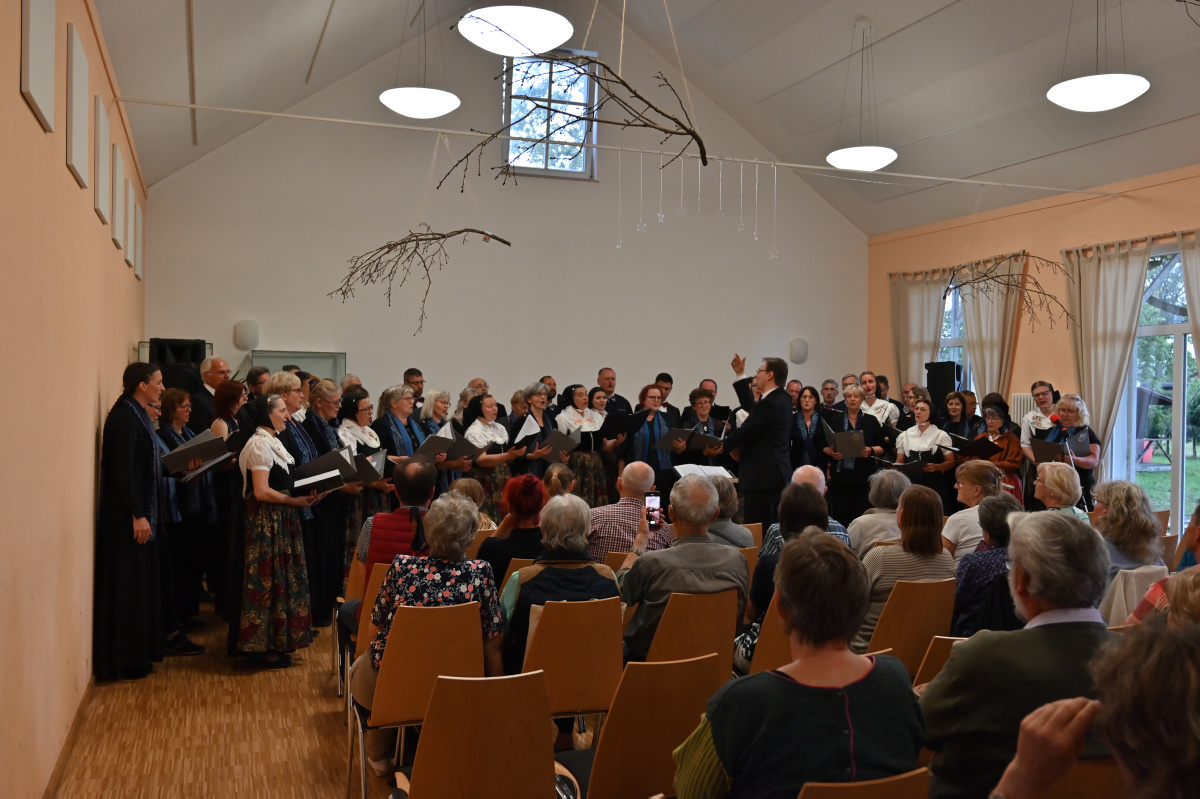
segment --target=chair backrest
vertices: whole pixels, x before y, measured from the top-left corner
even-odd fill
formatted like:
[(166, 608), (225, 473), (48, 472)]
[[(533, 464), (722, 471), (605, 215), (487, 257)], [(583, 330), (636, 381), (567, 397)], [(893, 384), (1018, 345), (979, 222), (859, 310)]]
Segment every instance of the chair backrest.
[(614, 575), (619, 571), (621, 566), (626, 559), (629, 553), (612, 551), (606, 554), (604, 563), (613, 571)]
[(534, 561), (533, 559), (512, 558), (510, 562), (503, 579), (498, 585), (498, 589), (503, 589), (511, 575), (523, 568), (532, 565)]
[(672, 593), (658, 625), (646, 659), (650, 662), (682, 660), (712, 653), (718, 654), (717, 664), (722, 684), (732, 673), (733, 647), (737, 624), (737, 594), (735, 588), (716, 593), (706, 594)]
[(901, 541), (877, 541), (873, 543), (872, 548), (877, 547), (895, 546), (900, 545)]
[(759, 558), (759, 549), (756, 547), (751, 547), (747, 548), (740, 548), (739, 550), (746, 560), (748, 567), (748, 577), (752, 578)]
[(772, 598), (769, 608), (765, 611), (750, 667), (751, 674), (777, 669), (792, 661), (789, 636), (785, 633), (782, 620), (777, 609), (779, 592), (777, 590)]
[(919, 582), (901, 580), (896, 582), (880, 617), (867, 650), (876, 651), (885, 648), (893, 649), (893, 655), (903, 662), (911, 676), (915, 676), (931, 640), (935, 636), (946, 636), (950, 633), (956, 581), (953, 577), (944, 580)]
[(943, 636), (935, 636), (930, 642), (927, 650), (921, 663), (914, 680), (914, 685), (921, 685), (929, 682), (940, 672), (947, 662), (954, 645), (958, 642), (967, 639)]
[(387, 572), (391, 567), (391, 563), (376, 563), (373, 568), (364, 593), (356, 639), (355, 658), (360, 657), (374, 639), (379, 629), (371, 622), (374, 607), (382, 587), (383, 582)]
[(799, 799), (925, 799), (929, 794), (930, 775), (927, 768), (922, 767), (913, 771), (891, 777), (868, 781), (844, 783), (806, 783), (799, 794)]
[(696, 728), (710, 698), (724, 680), (718, 678), (715, 654), (703, 657), (660, 663), (630, 663), (626, 666), (607, 718), (601, 729), (595, 752), (588, 790), (589, 799), (622, 799), (652, 796), (659, 793), (674, 795), (673, 784), (676, 768), (671, 754)]
[(753, 537), (755, 548), (761, 548), (763, 537), (762, 523), (751, 523), (742, 525), (750, 531)]
[[(526, 674), (489, 678), (438, 677), (426, 713), (412, 771), (409, 795), (414, 799), (448, 799), (483, 796), (499, 799), (555, 796), (553, 737), (544, 675), (538, 671)], [(469, 763), (464, 762), (464, 753), (469, 748)]]
[(343, 599), (348, 600), (361, 600), (365, 592), (366, 570), (364, 564), (355, 558), (351, 563), (345, 591), (343, 595)]
[(1161, 537), (1162, 551), (1162, 557), (1169, 570), (1173, 570), (1177, 565), (1173, 559), (1178, 547), (1179, 535), (1165, 535)]
[(1154, 512), (1160, 522), (1162, 531), (1164, 534), (1170, 532), (1170, 521), (1171, 515), (1170, 508), (1166, 510), (1158, 511)]
[(1133, 569), (1120, 569), (1112, 580), (1098, 608), (1108, 625), (1119, 625), (1124, 623), (1135, 609), (1153, 583), (1169, 575), (1167, 567), (1158, 565), (1146, 565)]
[(1065, 776), (1049, 788), (1045, 794), (1060, 799), (1124, 799), (1131, 796), (1125, 785), (1116, 761), (1112, 759), (1094, 759), (1092, 760), (1077, 760)]
[(479, 529), (466, 551), (466, 559), (470, 560), (475, 559), (482, 544), (495, 530), (495, 528)]
[(523, 672), (544, 671), (551, 713), (579, 715), (606, 711), (612, 703), (622, 672), (622, 647), (623, 629), (620, 597), (613, 597), (602, 600), (584, 601), (555, 601), (544, 603), (536, 629), (530, 637), (524, 660)]
[(380, 666), (369, 722), (372, 727), (419, 723), (424, 717), (436, 681), (439, 676), (484, 677), (482, 626), (478, 601), (459, 605), (436, 607), (399, 606), (396, 610)]
[(943, 529), (948, 522), (951, 517), (949, 516), (944, 515), (943, 518), (943, 523), (942, 525)]

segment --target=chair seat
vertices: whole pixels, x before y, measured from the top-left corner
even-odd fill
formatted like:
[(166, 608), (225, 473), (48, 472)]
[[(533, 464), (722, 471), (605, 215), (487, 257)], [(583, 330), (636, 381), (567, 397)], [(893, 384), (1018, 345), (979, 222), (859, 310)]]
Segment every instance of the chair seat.
[(555, 760), (567, 769), (575, 779), (580, 788), (580, 799), (586, 799), (588, 792), (588, 786), (594, 761), (595, 749), (584, 749), (559, 752), (555, 756)]

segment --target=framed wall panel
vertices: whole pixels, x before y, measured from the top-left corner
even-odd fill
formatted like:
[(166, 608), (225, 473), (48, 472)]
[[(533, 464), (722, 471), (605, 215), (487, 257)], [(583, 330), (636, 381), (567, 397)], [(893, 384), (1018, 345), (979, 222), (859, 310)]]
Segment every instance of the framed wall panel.
[(96, 94), (94, 98), (95, 112), (95, 198), (94, 203), (96, 212), (101, 221), (107, 224), (110, 220), (111, 196), (111, 160), (109, 122), (102, 97)]
[(66, 123), (67, 165), (81, 188), (88, 188), (89, 172), (89, 112), (87, 100), (89, 96), (89, 65), (81, 39), (74, 23), (68, 23), (67, 79), (67, 118)]
[(124, 223), (126, 227), (125, 253), (124, 258), (128, 266), (133, 267), (135, 263), (136, 250), (138, 242), (134, 235), (136, 200), (131, 182), (127, 177), (124, 182), (125, 204), (125, 213)]
[(21, 93), (46, 132), (54, 131), (56, 44), (56, 0), (22, 0)]
[(112, 144), (112, 195), (111, 236), (112, 240), (119, 249), (124, 247), (125, 223), (124, 219), (125, 199), (124, 195), (125, 183), (125, 176), (123, 159), (119, 146)]
[(143, 276), (143, 257), (144, 245), (143, 222), (143, 213), (141, 204), (135, 204), (135, 222), (133, 232), (133, 238), (135, 242), (134, 268), (135, 272), (135, 276), (138, 280), (142, 280)]

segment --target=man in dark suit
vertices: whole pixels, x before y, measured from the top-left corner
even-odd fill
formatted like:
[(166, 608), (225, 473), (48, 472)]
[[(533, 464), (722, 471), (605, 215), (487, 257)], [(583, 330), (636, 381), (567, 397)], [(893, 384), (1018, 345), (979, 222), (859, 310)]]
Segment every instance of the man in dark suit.
[(598, 371), (597, 384), (605, 393), (607, 397), (606, 413), (633, 414), (633, 408), (630, 402), (625, 398), (615, 393), (616, 379), (615, 370), (606, 366)]
[[(1109, 555), (1099, 532), (1068, 513), (1045, 512), (1013, 515), (1007, 556), (1011, 565), (1008, 580), (1017, 616), (1027, 622), (1023, 629), (1012, 631), (983, 631), (953, 647), (948, 663), (923, 692), (920, 702), (926, 723), (926, 746), (938, 752), (931, 764), (931, 797), (986, 796), (997, 783), (1014, 755), (1022, 719), (1040, 706), (1061, 699), (1097, 696), (1088, 663), (1101, 646), (1115, 637), (1096, 608), (1108, 586)], [(1091, 738), (1082, 757), (1108, 757), (1106, 750)]]
[[(744, 378), (745, 358), (735, 354), (731, 364), (739, 378), (733, 385), (743, 408), (748, 409), (748, 417), (734, 431), (726, 435), (724, 446), (726, 452), (739, 451), (739, 479), (745, 498), (745, 522), (762, 523), (765, 527), (776, 521), (781, 491), (791, 477), (792, 471), (789, 452), (790, 435), (793, 416), (791, 399), (781, 387), (787, 380), (788, 365), (780, 358), (766, 358), (753, 377)], [(761, 399), (755, 404), (751, 382), (761, 393)]]
[(193, 433), (198, 434), (209, 429), (216, 416), (214, 397), (216, 388), (223, 382), (230, 379), (231, 371), (227, 362), (219, 357), (208, 357), (200, 365), (201, 378), (204, 384), (203, 388), (191, 394), (192, 410), (188, 426)]

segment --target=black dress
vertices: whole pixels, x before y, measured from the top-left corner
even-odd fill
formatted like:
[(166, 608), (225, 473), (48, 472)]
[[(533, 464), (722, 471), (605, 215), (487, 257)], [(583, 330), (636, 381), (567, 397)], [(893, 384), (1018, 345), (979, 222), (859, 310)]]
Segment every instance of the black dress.
[[(236, 618), (240, 594), (231, 595), (229, 588), (231, 551), (239, 553), (238, 567), (235, 571), (240, 572), (241, 533), (240, 522), (243, 510), (242, 487), (242, 478), (237, 467), (236, 454), (231, 463), (217, 471), (213, 476), (213, 486), (216, 517), (206, 568), (208, 590), (215, 596), (215, 607), (219, 615), (227, 621)], [(239, 431), (238, 422), (232, 417), (219, 417), (227, 424), (230, 442)]]
[[(319, 628), (331, 624), (333, 603), (341, 591), (346, 528), (350, 494), (338, 491), (327, 496), (313, 508), (315, 516), (312, 550), (305, 553), (312, 599), (313, 625)], [(310, 410), (301, 426), (308, 434), (319, 456), (342, 447), (334, 427)]]
[[(105, 421), (102, 440), (100, 506), (96, 533), (93, 628), (93, 670), (99, 679), (111, 679), (120, 676), (145, 676), (153, 662), (162, 661), (165, 632), (163, 613), (163, 587), (161, 583), (161, 549), (162, 469), (160, 452), (151, 421), (140, 403), (125, 397), (112, 408)], [(141, 545), (134, 540), (133, 518), (146, 518), (151, 525), (152, 539)]]
[[(829, 461), (830, 476), (827, 496), (831, 515), (845, 526), (863, 514), (870, 507), (868, 480), (877, 469), (878, 461), (870, 457)], [(882, 428), (877, 419), (871, 414), (860, 410), (856, 423), (851, 429), (847, 413), (827, 414), (826, 419), (835, 433), (852, 429), (864, 431), (865, 447), (884, 446)], [(828, 445), (823, 424), (817, 430), (815, 447), (821, 452)]]
[[(212, 475), (208, 473), (190, 483), (168, 477), (173, 493), (177, 518), (166, 518), (167, 548), (170, 552), (175, 614), (181, 621), (198, 615), (205, 563), (205, 541), (210, 529), (209, 525), (216, 520)], [(158, 435), (169, 450), (174, 450), (195, 436), (186, 426), (180, 434), (172, 426), (159, 426)]]
[[(529, 459), (525, 455), (540, 447), (554, 429), (553, 419), (548, 409), (542, 413), (542, 422), (537, 433), (529, 444), (526, 454), (513, 460), (510, 465), (513, 476), (529, 474), (542, 480), (549, 465), (544, 458)], [(517, 439), (523, 426), (530, 415), (528, 414), (513, 420), (510, 431), (513, 441), (513, 446), (517, 446)]]

